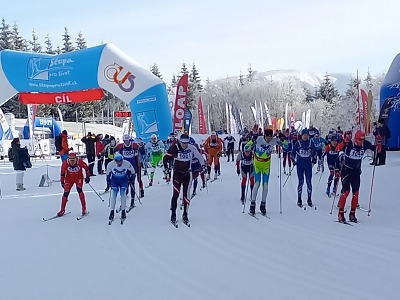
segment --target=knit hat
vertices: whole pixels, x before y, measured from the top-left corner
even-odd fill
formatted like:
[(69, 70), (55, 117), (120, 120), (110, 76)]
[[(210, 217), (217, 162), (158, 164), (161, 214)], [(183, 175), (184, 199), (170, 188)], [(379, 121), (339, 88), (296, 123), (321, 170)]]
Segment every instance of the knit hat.
[(247, 143), (244, 147), (244, 151), (247, 152), (247, 151), (251, 151), (251, 145), (247, 145)]
[(309, 130), (306, 128), (304, 128), (301, 132), (302, 135), (307, 134), (308, 135), (309, 134)]
[(179, 139), (181, 143), (188, 143), (190, 142), (190, 138), (189, 137), (187, 134), (183, 134), (179, 137), (181, 138)]
[(114, 156), (114, 160), (117, 161), (122, 161), (123, 160), (123, 156), (119, 153), (116, 153)]

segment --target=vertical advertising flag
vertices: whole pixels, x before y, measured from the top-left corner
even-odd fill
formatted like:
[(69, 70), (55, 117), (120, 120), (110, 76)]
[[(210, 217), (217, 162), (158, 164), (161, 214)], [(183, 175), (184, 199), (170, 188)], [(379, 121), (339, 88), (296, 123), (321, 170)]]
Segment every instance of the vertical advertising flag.
[(306, 128), (306, 114), (304, 111), (302, 114), (302, 121), (301, 119), (302, 124), (302, 128)]
[(190, 110), (188, 108), (185, 112), (185, 125), (184, 127), (185, 131), (189, 133), (191, 125), (192, 119), (192, 114)]
[(262, 104), (261, 102), (259, 103), (260, 107), (260, 117), (261, 115), (260, 119), (261, 123), (261, 127), (264, 131), (264, 116)]
[(0, 140), (9, 140), (13, 139), (13, 136), (12, 131), (2, 110), (0, 108), (0, 121), (1, 127), (0, 125), (1, 133)]
[(366, 92), (362, 89), (361, 90), (361, 98), (363, 118), (363, 127), (366, 133), (367, 133), (368, 123), (367, 117), (368, 113), (368, 96)]
[(272, 125), (272, 121), (268, 107), (266, 103), (264, 103), (265, 112), (267, 117), (268, 123), (269, 127), (270, 126)]
[(206, 134), (207, 132), (205, 117), (203, 109), (201, 96), (199, 96), (198, 103), (198, 109), (199, 127), (199, 133), (202, 134)]
[(184, 74), (180, 79), (177, 86), (176, 96), (174, 108), (174, 114), (173, 131), (175, 135), (178, 135), (184, 129), (186, 105), (187, 105), (188, 78), (188, 74)]
[(275, 116), (273, 119), (272, 117), (272, 127), (274, 134), (277, 130), (278, 126), (277, 122), (278, 124), (278, 120)]
[(366, 130), (367, 130), (367, 133), (370, 133), (371, 131), (371, 115), (372, 111), (373, 95), (371, 90), (370, 89), (368, 93), (367, 110), (367, 126), (368, 126)]
[(293, 111), (292, 110), (290, 117), (290, 127), (296, 128), (295, 127), (295, 115)]
[(225, 106), (226, 114), (226, 131), (229, 132), (230, 132), (230, 123), (229, 112), (229, 108), (227, 102)]
[(311, 111), (309, 108), (306, 113), (305, 124), (306, 124), (305, 127), (308, 128), (309, 128), (309, 127), (311, 123)]
[(288, 120), (288, 103), (286, 103), (285, 108), (284, 117), (285, 129), (288, 129), (289, 128), (288, 123), (289, 125)]

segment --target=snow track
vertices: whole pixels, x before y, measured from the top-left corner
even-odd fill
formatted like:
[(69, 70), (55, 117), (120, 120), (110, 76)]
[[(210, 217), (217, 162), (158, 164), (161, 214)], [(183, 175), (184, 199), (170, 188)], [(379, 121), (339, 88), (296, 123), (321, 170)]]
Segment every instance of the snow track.
[[(279, 214), (278, 161), (275, 155), (272, 162), (267, 209), (270, 220), (260, 216), (258, 221), (247, 214), (250, 203), (250, 190), (247, 196), (246, 213), (242, 213), (243, 206), (240, 201), (240, 186), (233, 163), (222, 162), (222, 180), (209, 185), (208, 190), (198, 191), (189, 208), (190, 229), (181, 222), (182, 210), (176, 209), (179, 228), (175, 229), (169, 222), (172, 186), (162, 186), (162, 171), (157, 168), (155, 181), (160, 183), (145, 191), (145, 198), (141, 199), (143, 204), (136, 207), (122, 226), (117, 221), (108, 227), (109, 208), (88, 187), (84, 187), (90, 217), (79, 223), (75, 218), (80, 215), (80, 204), (76, 193), (71, 193), (67, 208), (72, 214), (50, 222), (43, 222), (41, 217), (54, 215), (59, 209), (61, 190), (58, 182), (49, 188), (37, 188), (41, 169), (28, 171), (25, 177), (27, 190), (19, 194), (14, 191), (14, 176), (0, 176), (3, 197), (0, 201), (0, 240), (1, 246), (0, 299), (51, 299), (56, 295), (58, 299), (103, 299), (120, 298), (143, 299), (320, 299), (400, 299), (397, 276), (400, 265), (400, 210), (395, 190), (397, 169), (400, 162), (400, 154), (388, 152), (388, 161), (396, 161), (395, 166), (380, 167), (376, 168), (376, 178), (371, 217), (359, 210), (356, 214), (362, 225), (342, 226), (335, 223), (337, 211), (329, 215), (332, 199), (325, 196), (326, 171), (317, 190), (313, 192), (313, 202), (319, 208), (303, 211), (297, 207), (297, 177), (294, 171), (283, 191), (283, 214)], [(366, 162), (363, 167), (360, 200), (363, 207), (368, 207), (369, 186), (372, 168)], [(96, 176), (91, 179), (91, 185), (101, 192), (105, 186), (105, 176)], [(50, 177), (56, 179), (60, 170), (54, 169)], [(255, 211), (259, 210), (261, 186)], [(313, 176), (313, 186), (317, 186), (318, 176)], [(306, 190), (304, 185), (303, 198), (305, 204)]]

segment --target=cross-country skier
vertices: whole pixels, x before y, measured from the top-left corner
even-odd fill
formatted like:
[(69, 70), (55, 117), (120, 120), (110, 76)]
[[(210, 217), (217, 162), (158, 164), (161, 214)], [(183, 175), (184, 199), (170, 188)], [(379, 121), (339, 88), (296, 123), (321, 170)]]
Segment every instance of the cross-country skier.
[(226, 141), (226, 154), (228, 158), (227, 162), (231, 161), (230, 160), (230, 156), (232, 157), (232, 161), (234, 161), (234, 146), (236, 141), (234, 137), (230, 134), (228, 134), (227, 137), (224, 138), (224, 144)]
[(146, 145), (142, 139), (140, 138), (139, 137), (136, 141), (137, 145), (138, 143), (139, 160), (140, 158), (141, 167), (144, 171), (144, 174), (142, 175), (147, 175), (147, 164), (148, 164), (146, 152)]
[[(283, 162), (284, 174), (287, 175), (285, 174), (291, 175), (291, 161), (290, 154), (293, 148), (293, 144), (292, 140), (290, 136), (289, 129), (286, 129), (286, 130), (281, 141), (282, 142)], [(286, 169), (286, 162), (288, 162), (289, 171), (287, 174)]]
[[(198, 179), (199, 175), (200, 175), (202, 182), (202, 188), (206, 188), (205, 171), (207, 169), (203, 169), (203, 167), (199, 160), (198, 160), (196, 156), (194, 156), (192, 161), (191, 163), (193, 186), (192, 198), (196, 195), (196, 191), (198, 183)], [(190, 137), (190, 139), (189, 144), (194, 146), (196, 148), (200, 155), (201, 155), (201, 150), (198, 145), (192, 137)], [(168, 169), (171, 170), (171, 168)]]
[(349, 222), (358, 222), (355, 214), (358, 203), (361, 169), (362, 160), (365, 152), (368, 149), (375, 151), (375, 146), (368, 141), (365, 140), (365, 133), (359, 129), (354, 136), (354, 141), (349, 141), (347, 144), (343, 142), (344, 143), (339, 144), (338, 148), (343, 151), (339, 158), (343, 166), (341, 174), (342, 180), (343, 192), (340, 198), (339, 203), (338, 222), (346, 222), (344, 211), (347, 198), (350, 192), (350, 187), (351, 187), (353, 195), (351, 202), (351, 209), (349, 215)]
[(312, 197), (312, 168), (316, 161), (316, 156), (315, 147), (313, 143), (309, 138), (309, 132), (306, 128), (301, 131), (301, 139), (294, 144), (293, 150), (291, 154), (292, 161), (295, 166), (297, 166), (298, 186), (298, 199), (297, 204), (299, 207), (303, 207), (302, 200), (302, 190), (304, 182), (304, 175), (306, 179), (307, 189), (307, 203), (311, 208), (313, 205), (312, 200), (311, 195)]
[[(138, 148), (139, 148), (138, 144), (132, 141), (132, 139), (130, 135), (125, 134), (123, 137), (123, 142), (117, 146), (117, 151), (122, 154), (124, 160), (129, 162), (135, 170), (135, 172), (137, 175), (137, 180), (139, 185), (140, 193), (140, 197), (144, 197), (144, 190), (143, 183), (141, 179), (141, 170), (139, 154)], [(131, 200), (130, 205), (131, 208), (135, 207), (135, 195), (136, 195), (134, 183), (130, 185)], [(127, 192), (130, 190), (128, 186)], [(135, 175), (132, 176), (135, 177)]]
[(340, 176), (340, 171), (341, 167), (338, 160), (339, 152), (337, 145), (338, 147), (338, 142), (337, 137), (333, 136), (329, 145), (325, 146), (323, 156), (326, 156), (327, 160), (327, 163), (329, 171), (329, 176), (327, 185), (326, 194), (327, 194), (329, 198), (331, 195), (330, 190), (332, 182), (333, 180), (334, 182), (332, 193), (332, 194), (336, 195), (338, 183)]
[(242, 135), (239, 141), (238, 151), (241, 152), (245, 151), (244, 150), (245, 145), (246, 145), (249, 140), (249, 138), (247, 134), (243, 130)]
[(183, 222), (187, 224), (189, 223), (188, 214), (188, 205), (190, 204), (189, 187), (192, 176), (191, 163), (194, 157), (196, 157), (205, 170), (205, 162), (199, 151), (194, 146), (189, 144), (189, 136), (186, 134), (182, 134), (179, 139), (179, 142), (173, 145), (164, 156), (163, 160), (164, 170), (165, 174), (169, 172), (168, 166), (168, 162), (174, 159), (175, 161), (173, 169), (173, 174), (172, 178), (173, 182), (173, 195), (171, 201), (171, 222), (176, 224), (176, 215), (177, 201), (180, 193), (181, 185), (183, 190), (183, 204), (184, 210), (182, 218)]
[(241, 183), (241, 200), (243, 205), (246, 197), (245, 192), (246, 188), (246, 184), (250, 184), (250, 190), (252, 195), (252, 193), (255, 181), (254, 180), (254, 173), (253, 156), (253, 152), (250, 145), (244, 145), (244, 151), (238, 153), (236, 160), (237, 174), (242, 176)]
[(130, 162), (124, 160), (122, 155), (117, 152), (114, 156), (114, 160), (108, 164), (106, 173), (107, 175), (107, 183), (111, 188), (111, 209), (109, 219), (111, 222), (114, 218), (114, 213), (118, 191), (120, 192), (121, 202), (121, 218), (123, 221), (126, 217), (126, 190), (130, 184), (134, 184), (134, 179), (135, 171)]
[(319, 130), (316, 128), (311, 124), (310, 125), (308, 129), (309, 133), (309, 138), (312, 139), (314, 138), (315, 134), (317, 134), (317, 132), (319, 136)]
[(319, 132), (315, 132), (314, 137), (311, 139), (314, 144), (316, 153), (318, 159), (317, 174), (319, 171), (324, 172), (324, 167), (322, 153), (323, 155), (323, 149), (326, 144), (328, 144), (328, 143), (324, 138), (320, 137)]
[[(62, 163), (61, 170), (61, 185), (65, 191), (62, 196), (61, 209), (57, 214), (59, 217), (64, 215), (66, 206), (68, 199), (69, 193), (75, 183), (76, 189), (78, 193), (82, 208), (82, 215), (85, 215), (87, 212), (86, 207), (85, 196), (82, 189), (83, 185), (83, 181), (85, 180), (85, 183), (90, 183), (90, 173), (88, 165), (82, 160), (77, 158), (76, 153), (70, 152), (67, 159)], [(82, 174), (85, 173), (85, 179)]]
[(162, 161), (164, 153), (164, 148), (165, 150), (164, 143), (160, 140), (158, 140), (156, 135), (152, 133), (151, 137), (151, 141), (146, 144), (147, 153), (148, 157), (150, 154), (151, 160), (152, 170), (150, 174), (150, 179), (149, 186), (153, 186), (153, 181), (156, 168), (161, 161)]
[(255, 211), (256, 201), (258, 190), (262, 182), (263, 189), (262, 193), (262, 197), (260, 206), (260, 210), (261, 214), (266, 215), (266, 200), (268, 192), (268, 186), (270, 171), (271, 159), (271, 155), (273, 152), (274, 146), (282, 144), (275, 138), (273, 138), (273, 129), (265, 129), (264, 136), (259, 136), (254, 143), (250, 140), (246, 145), (253, 146), (254, 154), (254, 172), (255, 181), (252, 196), (250, 208), (250, 214), (254, 215)]
[(207, 180), (211, 179), (210, 178), (210, 174), (212, 165), (214, 162), (214, 171), (215, 169), (214, 180), (216, 180), (217, 179), (218, 173), (220, 166), (219, 160), (219, 156), (223, 149), (223, 143), (222, 139), (217, 136), (215, 131), (213, 131), (209, 137), (208, 137), (203, 145), (204, 148), (207, 153), (208, 160), (207, 173)]

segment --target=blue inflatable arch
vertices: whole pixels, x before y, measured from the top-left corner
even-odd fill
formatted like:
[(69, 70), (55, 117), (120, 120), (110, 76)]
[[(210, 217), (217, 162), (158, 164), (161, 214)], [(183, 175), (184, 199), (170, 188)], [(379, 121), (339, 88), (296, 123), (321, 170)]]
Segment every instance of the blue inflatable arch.
[(386, 75), (381, 87), (380, 92), (380, 106), (381, 104), (380, 116), (385, 122), (385, 123), (390, 129), (392, 137), (388, 141), (387, 146), (388, 150), (400, 150), (400, 53), (394, 59)]
[(134, 61), (111, 43), (90, 48), (55, 55), (7, 50), (0, 51), (0, 106), (16, 94), (21, 92), (56, 93), (102, 88), (113, 94), (128, 104), (132, 112), (132, 117), (137, 136), (149, 141), (151, 134), (156, 134), (162, 139), (166, 139), (173, 128), (165, 83), (160, 79)]

